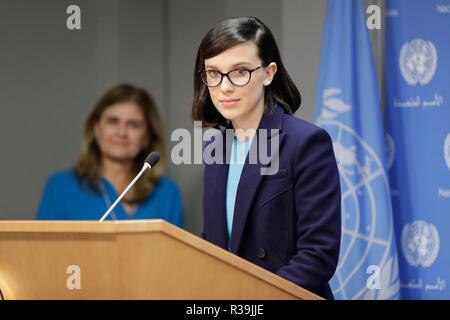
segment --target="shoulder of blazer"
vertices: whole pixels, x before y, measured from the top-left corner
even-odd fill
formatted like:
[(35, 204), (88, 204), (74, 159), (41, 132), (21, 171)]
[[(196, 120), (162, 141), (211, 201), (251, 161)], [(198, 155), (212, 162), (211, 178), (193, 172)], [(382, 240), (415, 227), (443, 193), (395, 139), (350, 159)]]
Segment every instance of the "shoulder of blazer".
[(293, 135), (299, 137), (305, 137), (314, 135), (326, 131), (314, 124), (304, 120), (296, 117), (292, 115), (284, 114), (283, 125), (283, 130), (289, 135)]

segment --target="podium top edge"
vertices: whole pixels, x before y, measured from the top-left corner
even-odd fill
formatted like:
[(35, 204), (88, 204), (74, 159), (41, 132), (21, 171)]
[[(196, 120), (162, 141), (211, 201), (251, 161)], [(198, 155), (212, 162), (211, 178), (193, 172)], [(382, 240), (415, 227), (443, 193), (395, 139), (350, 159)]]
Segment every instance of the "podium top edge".
[(11, 232), (19, 233), (24, 232), (36, 232), (51, 233), (60, 232), (83, 233), (110, 233), (115, 234), (117, 233), (161, 231), (170, 224), (164, 220), (158, 219), (153, 219), (149, 220), (138, 220), (104, 221), (100, 222), (96, 221), (58, 221), (24, 220), (18, 220), (0, 221), (0, 233)]

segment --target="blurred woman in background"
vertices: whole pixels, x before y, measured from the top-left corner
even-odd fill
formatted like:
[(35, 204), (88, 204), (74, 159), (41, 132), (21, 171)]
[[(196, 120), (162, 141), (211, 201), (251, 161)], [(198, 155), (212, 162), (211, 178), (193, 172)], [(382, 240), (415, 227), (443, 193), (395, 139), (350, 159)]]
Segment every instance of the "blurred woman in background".
[(166, 157), (160, 118), (153, 99), (145, 90), (127, 84), (123, 84), (110, 89), (98, 102), (86, 121), (81, 154), (74, 168), (54, 174), (48, 179), (37, 214), (37, 219), (46, 220), (98, 220), (141, 169), (147, 155), (152, 151), (156, 151), (162, 156), (158, 164), (142, 176), (107, 218), (112, 220), (139, 219), (162, 219), (179, 226), (183, 225), (182, 203), (180, 193), (175, 183), (163, 175)]

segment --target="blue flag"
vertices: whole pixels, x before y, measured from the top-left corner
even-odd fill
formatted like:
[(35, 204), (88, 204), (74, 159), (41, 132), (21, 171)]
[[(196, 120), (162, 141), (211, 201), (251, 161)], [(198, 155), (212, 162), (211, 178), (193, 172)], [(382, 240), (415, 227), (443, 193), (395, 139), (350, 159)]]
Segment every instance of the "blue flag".
[(450, 229), (450, 93), (449, 89), (450, 75), (450, 0), (411, 1), (407, 0), (391, 0), (386, 3), (386, 62), (385, 66), (386, 92), (386, 108), (388, 136), (390, 177), (393, 210), (398, 244), (401, 296), (405, 299), (450, 299)]
[(358, 0), (329, 0), (326, 17), (323, 41), (321, 51), (321, 63), (316, 100), (315, 123), (329, 132), (333, 140), (333, 145), (339, 169), (342, 193), (342, 240), (338, 268), (330, 283), (336, 299), (399, 299), (399, 280), (397, 254), (388, 176), (386, 161), (386, 150), (380, 102), (372, 53), (362, 2)]

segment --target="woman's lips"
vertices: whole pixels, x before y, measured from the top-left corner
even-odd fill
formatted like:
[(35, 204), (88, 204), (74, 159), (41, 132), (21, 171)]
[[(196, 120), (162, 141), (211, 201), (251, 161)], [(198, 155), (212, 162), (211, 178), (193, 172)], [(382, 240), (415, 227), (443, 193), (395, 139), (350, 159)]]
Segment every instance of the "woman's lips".
[(113, 145), (119, 147), (128, 147), (129, 143), (116, 142), (112, 142)]
[(226, 107), (234, 106), (236, 104), (241, 100), (239, 99), (224, 99), (219, 101)]

